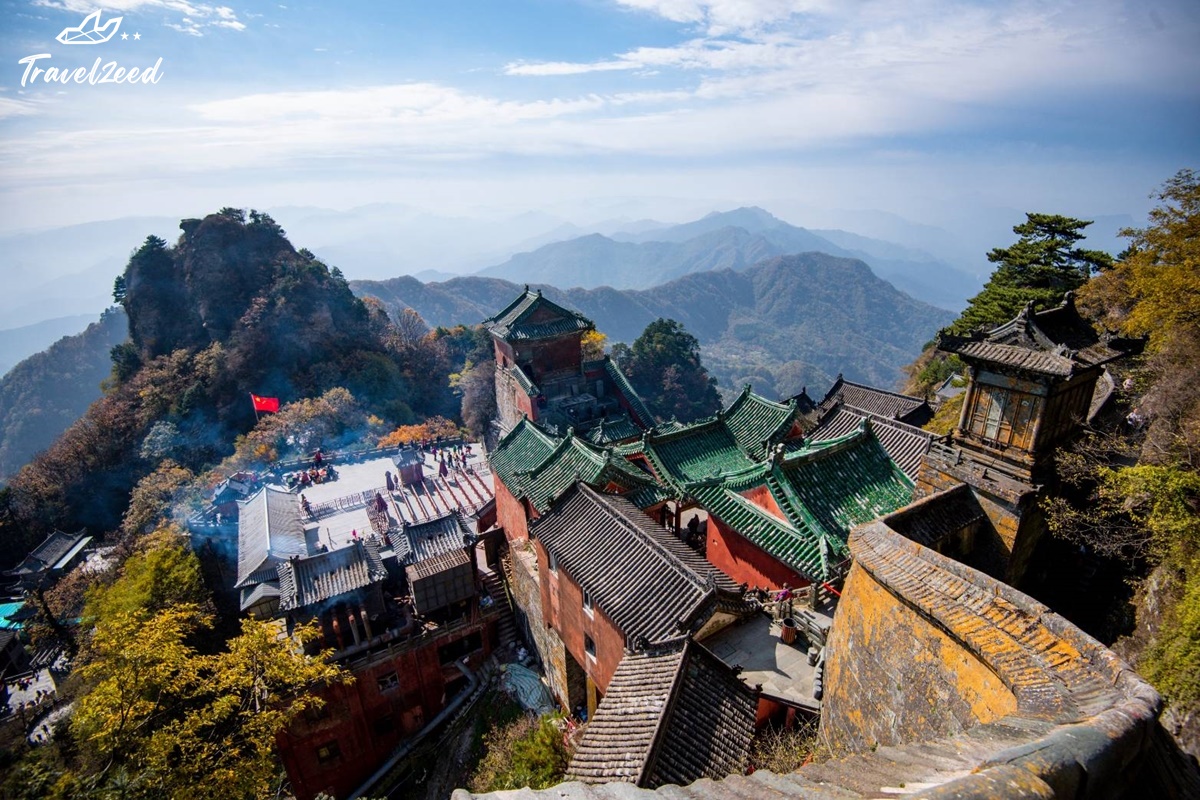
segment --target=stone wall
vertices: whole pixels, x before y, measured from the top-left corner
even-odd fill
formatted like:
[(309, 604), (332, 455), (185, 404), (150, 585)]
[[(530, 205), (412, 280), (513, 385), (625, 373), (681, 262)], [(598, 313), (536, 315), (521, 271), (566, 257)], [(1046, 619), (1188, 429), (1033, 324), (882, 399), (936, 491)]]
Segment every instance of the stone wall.
[[(1040, 603), (1002, 583), (905, 538), (890, 528), (886, 518), (857, 528), (849, 540), (854, 562), (834, 623), (828, 649), (826, 693), (821, 726), (822, 736), (837, 751), (859, 751), (883, 745), (970, 743), (975, 750), (997, 749), (982, 759), (965, 785), (983, 791), (989, 780), (1032, 779), (1042, 797), (1115, 797), (1129, 788), (1150, 749), (1162, 701), (1150, 686), (1115, 654)], [(921, 683), (943, 683), (944, 688), (921, 687)], [(985, 796), (965, 791), (954, 796)]]
[(516, 609), (516, 618), (523, 631), (526, 640), (532, 644), (540, 660), (552, 694), (564, 706), (570, 708), (583, 698), (579, 666), (567, 663), (572, 660), (559, 636), (547, 623), (543, 614), (537, 557), (531, 544), (512, 546), (511, 553), (512, 572), (510, 584)]
[(858, 751), (881, 745), (893, 745), (940, 736), (956, 734), (981, 723), (990, 722), (1016, 710), (1016, 698), (992, 670), (939, 627), (908, 609), (868, 571), (855, 567), (847, 578), (828, 644), (822, 726), (828, 743), (837, 751)]

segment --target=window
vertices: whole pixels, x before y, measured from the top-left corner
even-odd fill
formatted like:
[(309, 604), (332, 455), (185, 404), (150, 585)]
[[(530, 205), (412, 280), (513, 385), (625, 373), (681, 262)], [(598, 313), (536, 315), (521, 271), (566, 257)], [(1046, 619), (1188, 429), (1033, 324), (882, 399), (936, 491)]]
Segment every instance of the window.
[(377, 677), (377, 685), (380, 692), (388, 691), (397, 688), (399, 684), (397, 672), (393, 671)]
[(1030, 394), (982, 384), (977, 391), (972, 409), (967, 421), (967, 431), (1002, 447), (1012, 445), (1028, 449), (1032, 445), (1031, 435), (1040, 407), (1040, 398)]
[(594, 659), (596, 658), (596, 650), (594, 641), (590, 635), (586, 634), (584, 636), (584, 648), (586, 653), (589, 658)]
[(591, 616), (594, 612), (594, 600), (589, 590), (583, 589), (582, 602), (584, 612)]
[(549, 570), (552, 572), (557, 572), (558, 568), (557, 560), (553, 552), (547, 550), (547, 555)]
[(322, 764), (328, 764), (341, 758), (339, 743), (335, 740), (327, 743), (318, 747), (316, 751), (317, 761)]

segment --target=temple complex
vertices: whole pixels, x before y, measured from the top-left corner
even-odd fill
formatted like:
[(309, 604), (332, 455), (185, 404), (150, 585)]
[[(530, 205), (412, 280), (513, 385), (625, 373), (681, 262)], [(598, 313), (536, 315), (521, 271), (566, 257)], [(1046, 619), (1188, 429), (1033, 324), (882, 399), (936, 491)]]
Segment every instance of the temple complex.
[[(1073, 437), (1114, 391), (1104, 365), (1137, 348), (1134, 343), (1100, 337), (1077, 313), (1069, 296), (1060, 308), (1022, 314), (992, 331), (938, 341), (969, 365), (964, 410), (954, 434), (940, 438), (921, 429), (934, 411), (924, 400), (839, 379), (819, 403), (803, 394), (783, 403), (755, 395), (748, 386), (716, 416), (688, 423), (652, 420), (613, 364), (613, 385), (587, 393), (586, 367), (574, 350), (590, 322), (528, 291), (487, 323), (497, 343), (497, 388), (503, 434), (489, 455), (495, 478), (497, 519), (510, 549), (509, 579), (525, 634), (540, 657), (552, 692), (566, 710), (586, 707), (590, 721), (568, 770), (567, 783), (522, 797), (590, 798), (658, 795), (674, 797), (872, 797), (899, 794), (934, 797), (1118, 797), (1134, 785), (1165, 787), (1158, 695), (1114, 655), (1048, 609), (1001, 581), (1018, 581), (1044, 526), (1037, 502), (1049, 490), (1053, 452)], [(768, 720), (790, 722), (798, 715), (819, 716), (822, 738), (838, 758), (788, 775), (746, 772), (748, 738)], [(619, 435), (594, 434), (616, 414), (621, 418)], [(616, 795), (597, 785), (613, 781), (635, 785)], [(591, 403), (601, 397), (614, 401), (598, 415)]]

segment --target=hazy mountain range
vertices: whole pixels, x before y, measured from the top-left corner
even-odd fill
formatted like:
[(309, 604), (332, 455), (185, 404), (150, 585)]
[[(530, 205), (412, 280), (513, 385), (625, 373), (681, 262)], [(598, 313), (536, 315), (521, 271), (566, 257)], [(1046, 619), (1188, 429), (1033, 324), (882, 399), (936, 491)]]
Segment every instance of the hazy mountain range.
[(531, 252), (517, 254), (505, 262), (478, 272), (483, 276), (561, 285), (646, 289), (691, 273), (717, 269), (742, 270), (769, 257), (810, 252), (861, 259), (879, 276), (914, 297), (946, 309), (959, 309), (982, 285), (974, 275), (921, 251), (842, 231), (828, 231), (826, 236), (787, 223), (757, 207), (710, 214), (691, 223), (633, 233), (595, 234), (549, 244)]
[[(956, 315), (909, 297), (875, 275), (863, 261), (815, 253), (771, 257), (752, 266), (692, 273), (651, 289), (575, 288), (563, 290), (547, 284), (536, 284), (549, 298), (585, 313), (611, 341), (632, 342), (648, 323), (661, 316), (678, 320), (701, 342), (705, 362), (725, 390), (735, 390), (748, 381), (767, 396), (788, 396), (806, 385), (823, 390), (839, 371), (852, 378), (888, 388), (901, 378), (900, 368), (911, 361), (933, 334)], [(524, 287), (518, 283), (482, 276), (459, 277), (445, 282), (423, 283), (407, 276), (384, 281), (352, 281), (354, 292), (379, 298), (393, 315), (412, 307), (432, 326), (476, 323), (504, 307)]]
[[(297, 206), (266, 209), (294, 238), (351, 279), (382, 279), (409, 274), (431, 282), (482, 270), (522, 283), (527, 279), (561, 286), (615, 283), (621, 288), (646, 288), (651, 283), (710, 268), (740, 268), (772, 255), (816, 250), (864, 260), (878, 274), (919, 299), (956, 310), (989, 273), (986, 250), (1012, 242), (1011, 226), (1024, 217), (1014, 209), (970, 209), (938, 226), (916, 223), (891, 213), (870, 210), (846, 211), (777, 198), (766, 202), (790, 219), (805, 220), (808, 228), (793, 226), (759, 209), (745, 208), (699, 217), (703, 210), (733, 205), (715, 198), (591, 198), (555, 210), (518, 213), (482, 207), (457, 215), (440, 214), (400, 203), (375, 204), (344, 210)], [(0, 235), (0, 272), (5, 282), (0, 304), (0, 369), (40, 350), (70, 330), (52, 321), (72, 316), (93, 319), (111, 303), (113, 279), (122, 271), (130, 253), (152, 234), (172, 242), (180, 236), (178, 216), (125, 218)], [(1135, 222), (1127, 216), (1097, 217), (1086, 245), (1116, 253), (1124, 247), (1114, 232)], [(511, 269), (514, 263), (527, 267), (558, 273), (526, 277)], [(627, 282), (600, 278), (601, 271), (627, 275)], [(660, 220), (691, 218), (692, 222), (674, 225)]]

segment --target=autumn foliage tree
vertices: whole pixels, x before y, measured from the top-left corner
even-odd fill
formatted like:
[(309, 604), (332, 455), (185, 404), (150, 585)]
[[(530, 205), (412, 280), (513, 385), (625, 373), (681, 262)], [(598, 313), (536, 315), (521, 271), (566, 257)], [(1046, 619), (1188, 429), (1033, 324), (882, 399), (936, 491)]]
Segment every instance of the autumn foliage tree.
[(1183, 170), (1166, 182), (1144, 228), (1123, 231), (1131, 244), (1114, 266), (1093, 278), (1080, 294), (1080, 306), (1101, 320), (1101, 324), (1133, 336), (1148, 336), (1145, 359), (1131, 368), (1127, 401), (1136, 421), (1115, 432), (1093, 434), (1059, 459), (1060, 473), (1078, 496), (1054, 499), (1048, 506), (1051, 529), (1062, 538), (1128, 561), (1150, 598), (1141, 603), (1138, 626), (1124, 650), (1167, 700), (1166, 719), (1192, 753), (1200, 751), (1200, 564), (1200, 292), (1200, 180), (1193, 170)]

